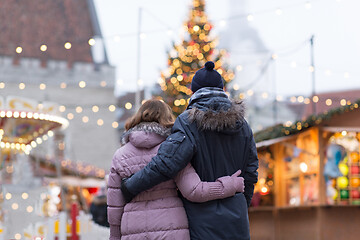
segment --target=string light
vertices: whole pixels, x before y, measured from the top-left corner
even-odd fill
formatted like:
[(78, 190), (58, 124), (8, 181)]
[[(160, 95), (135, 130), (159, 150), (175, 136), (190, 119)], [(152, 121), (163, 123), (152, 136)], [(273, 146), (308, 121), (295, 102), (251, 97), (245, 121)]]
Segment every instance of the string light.
[(97, 122), (98, 125), (101, 126), (105, 123), (104, 122), (102, 119), (98, 119)]
[(41, 51), (44, 52), (47, 50), (47, 46), (45, 45), (41, 45), (40, 48)]
[[(244, 15), (240, 15), (232, 16), (228, 17), (228, 20), (232, 20), (247, 17), (245, 18), (249, 21), (253, 21), (255, 15), (260, 15), (265, 14), (270, 12), (274, 12), (278, 15), (280, 15), (284, 13), (283, 9), (288, 9), (292, 8), (296, 6), (304, 6), (308, 9), (312, 8), (312, 5), (310, 1), (306, 1), (305, 3), (297, 3), (290, 5), (288, 5), (281, 7), (264, 11), (252, 13), (245, 16)], [(131, 37), (139, 35), (136, 33), (125, 33), (123, 34), (119, 34), (111, 36), (104, 37), (100, 38), (103, 40), (110, 39), (116, 42), (120, 42), (122, 36), (123, 37)], [(165, 24), (167, 28), (163, 30), (160, 30), (160, 32), (165, 32), (169, 34), (173, 32), (173, 30), (169, 29), (168, 25), (162, 21), (161, 21), (164, 26)], [(151, 31), (141, 33), (139, 37), (142, 38), (146, 37), (146, 33), (153, 33), (155, 34), (159, 32), (159, 30), (153, 31), (155, 30), (151, 30)], [(222, 19), (217, 21), (219, 23), (217, 23), (220, 27), (224, 27), (227, 23), (226, 19)], [(93, 38), (87, 38), (87, 43), (92, 46), (92, 45), (96, 44), (96, 40)], [(72, 45), (69, 41), (64, 44), (65, 49), (71, 49)], [(20, 51), (21, 54), (22, 49), (20, 46), (15, 49), (21, 48), (16, 52)], [(187, 31), (187, 26), (183, 26), (185, 29), (186, 27), (185, 31)], [(338, 2), (341, 0), (335, 0)], [(45, 43), (44, 46), (46, 46)]]
[(33, 207), (31, 206), (27, 206), (26, 211), (29, 213), (33, 212)]
[(99, 107), (95, 105), (92, 107), (92, 111), (95, 113), (97, 113), (99, 111)]
[(20, 240), (22, 236), (20, 233), (16, 233), (14, 236), (14, 237), (16, 240)]
[(109, 109), (110, 112), (114, 112), (116, 109), (117, 108), (113, 105), (110, 105), (108, 109)]
[(72, 113), (68, 113), (67, 116), (68, 119), (71, 120), (74, 118), (74, 114)]
[(272, 54), (272, 59), (276, 60), (277, 58), (278, 60), (278, 55), (276, 54)]
[(66, 42), (64, 45), (65, 49), (69, 50), (70, 48), (71, 50), (72, 44), (70, 42)]
[(75, 110), (77, 113), (81, 113), (83, 110), (81, 106), (77, 106)]
[(107, 84), (106, 81), (101, 81), (100, 84), (101, 87), (106, 87)]
[(67, 86), (67, 84), (63, 82), (60, 84), (60, 88), (65, 89)]
[(247, 16), (247, 20), (250, 22), (254, 20), (254, 16), (251, 14), (250, 14)]
[(254, 91), (250, 89), (247, 91), (248, 96), (252, 96), (254, 93)]
[(85, 116), (83, 116), (82, 119), (83, 122), (86, 123), (89, 121), (89, 117)]
[(6, 193), (5, 196), (6, 200), (10, 200), (12, 198), (12, 194), (10, 193)]
[(25, 89), (26, 85), (24, 83), (20, 83), (19, 86), (20, 91), (21, 90)]
[(327, 99), (325, 102), (327, 106), (331, 106), (332, 104), (332, 100), (331, 99)]
[(307, 164), (303, 162), (301, 163), (300, 164), (300, 169), (303, 173), (307, 172), (308, 168)]
[(23, 50), (22, 47), (17, 47), (16, 49), (16, 53), (18, 53), (18, 54), (22, 53)]
[(303, 96), (299, 96), (297, 99), (299, 103), (300, 101), (300, 103), (304, 101), (304, 97)]
[(96, 41), (92, 38), (90, 40), (89, 38), (88, 44), (91, 46), (95, 45)]
[(0, 89), (6, 88), (5, 87), (5, 83), (4, 82), (0, 82)]
[(66, 111), (66, 107), (62, 105), (60, 106), (59, 107), (59, 111), (61, 112), (65, 112)]
[(221, 27), (225, 27), (227, 24), (228, 23), (224, 20), (221, 20), (219, 23), (220, 28)]
[(129, 110), (132, 108), (132, 104), (129, 102), (128, 101), (125, 105), (125, 107), (128, 111)]
[(17, 210), (19, 207), (20, 206), (16, 203), (13, 203), (11, 206), (13, 210)]
[(325, 75), (329, 76), (333, 73), (329, 70), (327, 70), (323, 73), (325, 73)]
[(119, 125), (118, 122), (115, 121), (112, 123), (112, 127), (116, 129), (116, 127), (117, 129)]
[(46, 88), (46, 84), (42, 83), (39, 85), (40, 90), (45, 90)]
[(86, 86), (86, 82), (84, 81), (80, 81), (79, 84), (80, 89), (81, 88), (85, 88)]
[[(250, 96), (251, 96), (249, 93), (247, 94)], [(277, 9), (277, 10), (281, 10), (282, 11), (281, 9)], [(119, 36), (116, 37), (121, 38)], [(241, 65), (241, 69), (242, 71), (242, 67)], [(64, 82), (65, 86), (67, 85), (65, 84)], [(91, 38), (89, 41), (90, 42)], [(344, 76), (345, 78), (345, 73)], [(1, 84), (0, 86), (1, 88)], [(310, 5), (311, 5), (311, 4), (310, 3)], [(249, 14), (249, 16), (250, 16), (250, 15)], [(91, 43), (89, 43), (89, 44), (90, 44)], [(71, 47), (71, 44), (70, 45)], [(296, 66), (296, 63), (295, 64)], [(238, 71), (238, 68), (237, 69)], [(110, 109), (109, 108), (109, 110), (110, 110)]]
[(25, 201), (29, 196), (26, 192), (23, 193), (22, 192), (22, 197)]

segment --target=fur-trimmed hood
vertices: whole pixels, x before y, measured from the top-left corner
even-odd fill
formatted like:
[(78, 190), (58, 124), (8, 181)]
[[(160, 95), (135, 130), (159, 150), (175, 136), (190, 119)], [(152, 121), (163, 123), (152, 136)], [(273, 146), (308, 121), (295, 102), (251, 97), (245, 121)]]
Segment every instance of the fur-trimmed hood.
[(204, 130), (219, 131), (235, 129), (239, 127), (242, 123), (244, 121), (245, 109), (243, 101), (231, 101), (228, 97), (224, 91), (218, 88), (202, 88), (196, 92), (191, 98), (188, 108), (188, 118), (190, 122), (196, 122), (197, 126), (200, 130)]
[(156, 122), (142, 122), (127, 131), (125, 131), (121, 137), (121, 141), (120, 142), (122, 146), (129, 142), (131, 134), (137, 132), (154, 133), (164, 138), (168, 137), (169, 136), (171, 132), (171, 128), (167, 128), (163, 126)]

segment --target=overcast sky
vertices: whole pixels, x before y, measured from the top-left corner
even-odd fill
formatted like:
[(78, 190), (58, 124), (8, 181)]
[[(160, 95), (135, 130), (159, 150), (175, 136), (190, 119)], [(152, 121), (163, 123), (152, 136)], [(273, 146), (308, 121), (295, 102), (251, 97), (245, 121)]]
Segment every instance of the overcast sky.
[[(253, 0), (249, 1), (237, 0), (207, 0), (206, 12), (214, 27), (212, 35), (225, 38), (238, 37), (243, 24), (257, 35), (269, 53), (259, 55), (249, 42), (233, 46), (230, 50), (230, 60), (233, 67), (242, 66), (236, 81), (240, 87), (249, 85), (258, 75), (263, 65), (272, 53), (278, 54), (277, 60), (272, 62), (263, 77), (252, 87), (254, 91), (269, 91), (269, 95), (310, 95), (312, 90), (311, 85), (309, 37), (314, 33), (315, 39), (316, 92), (321, 92), (360, 88), (360, 59), (360, 31), (358, 25), (360, 21), (360, 2), (353, 0), (315, 0), (311, 1), (265, 0)], [(136, 90), (137, 61), (137, 50), (136, 35), (138, 24), (138, 8), (142, 8), (142, 17), (141, 26), (142, 32), (146, 33), (141, 41), (141, 57), (140, 76), (144, 86), (149, 86), (157, 82), (161, 71), (167, 68), (167, 58), (166, 51), (171, 49), (171, 42), (180, 42), (182, 24), (188, 17), (189, 10), (192, 0), (134, 0), (130, 1), (118, 0), (95, 0), (111, 64), (117, 67), (117, 74), (118, 92), (131, 91)], [(234, 10), (234, 1), (241, 2), (241, 9)], [(252, 14), (252, 21), (247, 21), (248, 14)], [(230, 20), (235, 13), (238, 17)], [(244, 18), (238, 16), (244, 13)], [(233, 21), (238, 21), (237, 26)]]

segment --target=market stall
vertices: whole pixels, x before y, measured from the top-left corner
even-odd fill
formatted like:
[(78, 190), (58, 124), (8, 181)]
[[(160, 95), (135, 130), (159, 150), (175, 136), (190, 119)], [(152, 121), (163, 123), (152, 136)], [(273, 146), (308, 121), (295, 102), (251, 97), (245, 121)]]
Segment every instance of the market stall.
[[(311, 116), (305, 120), (286, 125), (278, 125), (264, 130), (255, 134), (259, 158), (259, 181), (255, 189), (252, 205), (249, 211), (252, 239), (359, 239), (360, 233), (360, 173), (359, 153), (360, 131), (360, 111), (359, 106), (360, 100), (352, 104), (332, 109), (324, 113), (315, 116)], [(257, 231), (260, 227), (264, 231)]]
[[(2, 235), (7, 236), (11, 230), (12, 225), (6, 224), (13, 220), (12, 216), (17, 216), (27, 220), (34, 213), (38, 214), (38, 202), (34, 200), (40, 197), (41, 193), (46, 192), (46, 187), (42, 187), (39, 179), (34, 178), (28, 156), (32, 150), (47, 141), (54, 136), (54, 132), (58, 129), (65, 129), (68, 125), (68, 121), (60, 116), (59, 107), (56, 103), (50, 102), (39, 102), (31, 99), (15, 96), (10, 96), (4, 97), (0, 96), (0, 194), (0, 225), (2, 225)], [(29, 214), (24, 215), (24, 212)]]
[[(95, 166), (67, 159), (64, 154), (64, 148), (65, 144), (62, 131), (58, 131), (66, 128), (69, 123), (66, 119), (61, 117), (58, 104), (49, 102), (40, 102), (30, 99), (14, 96), (8, 96), (4, 98), (0, 96), (0, 234), (0, 239), (17, 238), (35, 239), (46, 237), (50, 230), (46, 228), (48, 220), (52, 222), (52, 236), (56, 233), (69, 234), (65, 226), (64, 231), (54, 225), (54, 221), (63, 213), (64, 217), (63, 222), (70, 222), (70, 215), (76, 218), (79, 212), (87, 222), (93, 223), (89, 214), (89, 207), (95, 194), (105, 185), (105, 170)], [(84, 234), (91, 231), (85, 231), (83, 226), (76, 234)], [(77, 210), (75, 216), (72, 208), (76, 205)], [(16, 225), (12, 224), (17, 221)]]

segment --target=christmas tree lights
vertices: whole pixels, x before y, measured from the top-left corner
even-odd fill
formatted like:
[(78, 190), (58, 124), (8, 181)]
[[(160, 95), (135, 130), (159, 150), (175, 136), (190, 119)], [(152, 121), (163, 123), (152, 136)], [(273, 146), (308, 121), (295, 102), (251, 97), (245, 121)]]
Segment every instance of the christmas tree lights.
[(206, 61), (213, 61), (215, 64), (215, 68), (223, 77), (225, 87), (234, 77), (234, 72), (228, 69), (225, 61), (224, 60), (227, 54), (226, 50), (215, 50), (216, 40), (211, 38), (209, 35), (213, 27), (211, 23), (208, 20), (205, 11), (205, 0), (194, 0), (190, 13), (189, 19), (184, 24), (184, 28), (188, 34), (188, 38), (182, 40), (181, 44), (173, 44), (173, 50), (168, 53), (168, 69), (162, 72), (159, 83), (163, 92), (161, 95), (164, 101), (170, 105), (175, 115), (178, 115), (184, 111), (187, 105), (189, 96), (193, 93), (190, 88), (192, 78), (196, 71), (203, 67)]

